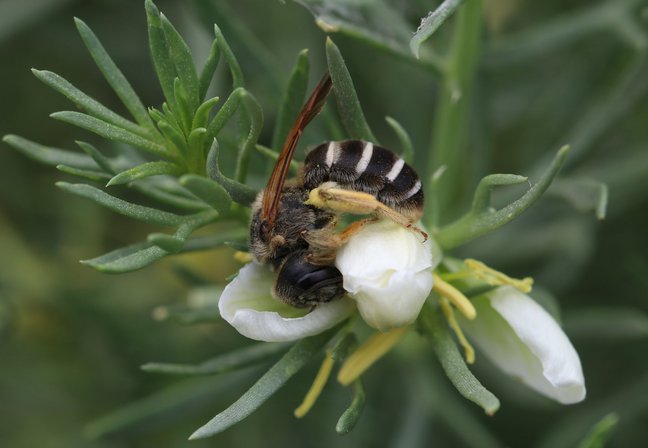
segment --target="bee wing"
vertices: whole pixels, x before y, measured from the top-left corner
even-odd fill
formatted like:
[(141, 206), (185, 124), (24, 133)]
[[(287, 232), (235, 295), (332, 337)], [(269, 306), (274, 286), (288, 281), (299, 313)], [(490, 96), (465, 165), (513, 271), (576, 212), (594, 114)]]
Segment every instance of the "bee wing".
[(322, 109), (332, 86), (331, 76), (327, 71), (322, 78), (303, 107), (288, 135), (271, 175), (264, 192), (261, 211), (261, 219), (266, 222), (272, 227), (277, 214), (282, 191), (293, 155), (298, 142), (304, 129), (307, 125)]

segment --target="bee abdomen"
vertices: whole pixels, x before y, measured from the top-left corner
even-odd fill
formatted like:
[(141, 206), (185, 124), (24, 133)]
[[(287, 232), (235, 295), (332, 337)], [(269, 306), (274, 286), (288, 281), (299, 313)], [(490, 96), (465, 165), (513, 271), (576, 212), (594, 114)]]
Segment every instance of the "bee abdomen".
[(382, 203), (408, 216), (418, 216), (423, 209), (424, 198), (421, 181), (417, 173), (397, 155), (386, 148), (367, 142), (357, 140), (338, 141), (326, 142), (315, 148), (306, 156), (304, 174), (304, 187), (310, 190), (328, 181), (336, 182), (343, 187), (372, 194)]

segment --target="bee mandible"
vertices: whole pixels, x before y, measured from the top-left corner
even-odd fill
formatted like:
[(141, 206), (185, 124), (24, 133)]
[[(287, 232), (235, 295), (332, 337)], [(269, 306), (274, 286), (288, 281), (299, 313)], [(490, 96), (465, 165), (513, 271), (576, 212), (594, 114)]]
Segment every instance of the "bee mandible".
[[(272, 294), (284, 302), (296, 307), (312, 307), (338, 298), (345, 294), (340, 271), (335, 267), (335, 256), (338, 248), (365, 225), (376, 219), (389, 219), (422, 235), (427, 240), (427, 234), (413, 225), (422, 215), (424, 200), (423, 189), (419, 176), (403, 159), (388, 149), (360, 140), (333, 141), (322, 143), (308, 153), (294, 180), (286, 181), (291, 161), (298, 142), (307, 124), (322, 110), (332, 86), (331, 76), (326, 72), (303, 107), (288, 135), (265, 189), (260, 192), (252, 206), (252, 215), (250, 229), (250, 249), (258, 262), (270, 265), (277, 275)], [(344, 213), (370, 216), (354, 222), (340, 231), (335, 231), (339, 216)]]

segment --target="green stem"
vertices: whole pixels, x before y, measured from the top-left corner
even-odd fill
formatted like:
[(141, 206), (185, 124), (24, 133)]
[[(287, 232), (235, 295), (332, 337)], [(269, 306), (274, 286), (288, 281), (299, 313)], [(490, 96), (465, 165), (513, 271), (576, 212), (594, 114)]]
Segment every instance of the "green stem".
[[(482, 0), (467, 0), (458, 10), (452, 45), (441, 83), (432, 136), (429, 161), (426, 173), (432, 173), (441, 166), (446, 165), (446, 171), (433, 192), (429, 179), (426, 193), (430, 196), (436, 194), (439, 208), (435, 213), (443, 213), (458, 195), (462, 181), (461, 176), (462, 166), (461, 161), (464, 155), (467, 120), (474, 74), (479, 53), (481, 30), (481, 18)], [(425, 222), (430, 223), (430, 209), (428, 209)]]

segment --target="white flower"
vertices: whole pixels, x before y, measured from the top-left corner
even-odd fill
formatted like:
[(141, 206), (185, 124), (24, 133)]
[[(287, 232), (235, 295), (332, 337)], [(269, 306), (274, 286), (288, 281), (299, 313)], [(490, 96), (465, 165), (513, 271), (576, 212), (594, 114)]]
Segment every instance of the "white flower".
[(343, 287), (356, 302), (361, 315), (367, 324), (382, 331), (407, 325), (415, 321), (433, 286), (433, 278), (432, 271), (440, 260), (440, 251), (434, 247), (431, 238), (423, 243), (420, 235), (387, 220), (367, 225), (350, 239), (338, 252), (335, 263), (343, 276)]
[(470, 321), (463, 318), (462, 325), (467, 333), (494, 363), (505, 372), (515, 377), (531, 388), (563, 404), (570, 404), (580, 402), (585, 398), (586, 392), (580, 360), (578, 355), (568, 338), (553, 318), (540, 306), (533, 299), (511, 286), (504, 286), (473, 300), (477, 311), (477, 319)]
[(351, 300), (344, 298), (328, 303), (319, 305), (311, 312), (307, 309), (294, 308), (279, 301), (271, 296), (271, 292), (275, 276), (268, 267), (253, 263), (249, 263), (241, 268), (237, 277), (225, 287), (219, 301), (219, 309), (222, 317), (244, 336), (256, 340), (272, 342), (297, 340), (320, 333), (345, 319), (352, 313), (354, 306)]

